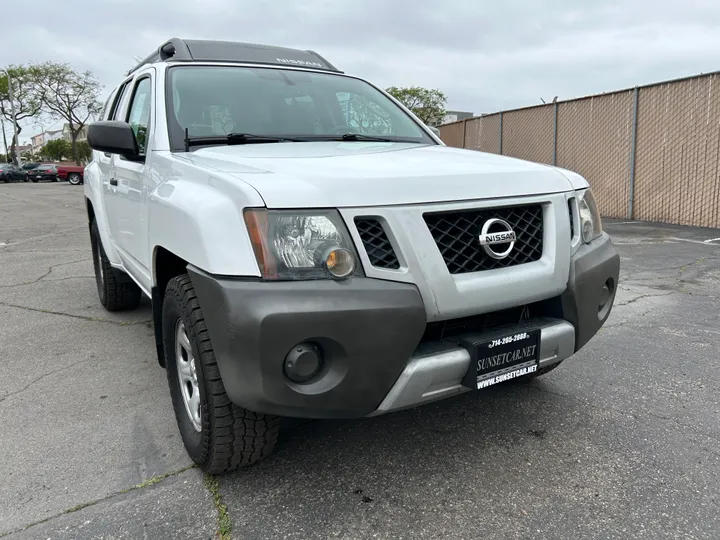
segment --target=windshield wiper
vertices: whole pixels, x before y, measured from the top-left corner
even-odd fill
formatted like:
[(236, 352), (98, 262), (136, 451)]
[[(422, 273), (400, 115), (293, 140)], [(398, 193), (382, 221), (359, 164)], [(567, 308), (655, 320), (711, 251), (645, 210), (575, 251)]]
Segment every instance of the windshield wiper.
[(211, 144), (242, 144), (263, 143), (286, 142), (300, 142), (300, 139), (277, 136), (265, 135), (259, 135), (247, 133), (231, 133), (227, 135), (217, 136), (202, 136), (190, 137), (186, 127), (184, 143), (186, 153), (191, 146)]
[(350, 132), (342, 135), (315, 135), (305, 136), (304, 139), (311, 141), (367, 141), (378, 142), (401, 143), (413, 143), (419, 141), (408, 139), (392, 138), (380, 136), (370, 135), (359, 133)]
[(357, 133), (346, 133), (339, 138), (345, 141), (367, 141), (390, 142), (396, 142), (395, 140), (389, 139), (385, 137), (368, 135)]

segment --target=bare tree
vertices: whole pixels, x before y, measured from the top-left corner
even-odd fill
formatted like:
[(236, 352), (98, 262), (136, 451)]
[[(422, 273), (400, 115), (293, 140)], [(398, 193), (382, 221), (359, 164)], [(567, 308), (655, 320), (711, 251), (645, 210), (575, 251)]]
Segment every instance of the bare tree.
[(77, 145), (78, 136), (87, 123), (101, 110), (102, 106), (98, 98), (102, 87), (90, 71), (80, 72), (75, 71), (70, 65), (63, 63), (46, 62), (38, 67), (42, 77), (42, 87), (41, 98), (45, 111), (53, 116), (62, 118), (68, 125), (70, 131), (72, 154), (76, 164), (80, 164)]
[(11, 146), (12, 161), (17, 164), (17, 148), (22, 127), (19, 122), (24, 119), (38, 116), (43, 108), (39, 90), (40, 84), (39, 70), (33, 66), (11, 66), (0, 71), (0, 115), (9, 121), (13, 127)]

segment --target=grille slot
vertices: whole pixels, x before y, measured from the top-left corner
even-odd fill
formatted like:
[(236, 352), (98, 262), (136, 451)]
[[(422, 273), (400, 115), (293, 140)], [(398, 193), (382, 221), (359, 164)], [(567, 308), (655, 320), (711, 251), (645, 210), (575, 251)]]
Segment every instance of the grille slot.
[(571, 239), (574, 238), (574, 219), (573, 204), (575, 199), (574, 198), (570, 198), (569, 200), (568, 198), (568, 206), (570, 225), (570, 233)]
[[(424, 219), (436, 243), (451, 274), (460, 274), (509, 267), (536, 261), (541, 258), (543, 250), (543, 217), (542, 204), (525, 206), (425, 214)], [(479, 243), (479, 234), (484, 223), (491, 218), (498, 218), (507, 222), (516, 233), (516, 242), (510, 254), (504, 259), (495, 259), (486, 254)]]
[(400, 266), (397, 256), (381, 223), (376, 218), (362, 217), (357, 217), (354, 221), (359, 234), (372, 266), (379, 268), (390, 269), (398, 269)]

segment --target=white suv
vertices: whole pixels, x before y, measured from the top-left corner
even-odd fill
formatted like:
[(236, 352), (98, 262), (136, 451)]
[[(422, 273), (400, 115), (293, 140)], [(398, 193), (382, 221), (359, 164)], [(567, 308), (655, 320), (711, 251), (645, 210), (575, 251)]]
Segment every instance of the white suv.
[(85, 168), (85, 194), (100, 302), (110, 311), (136, 308), (143, 293), (151, 299), (159, 363), (166, 368), (177, 424), (190, 457), (205, 471), (218, 474), (266, 457), (276, 443), (281, 417), (356, 418), (377, 415), (484, 388), (510, 379), (525, 380), (547, 372), (584, 346), (609, 316), (618, 282), (619, 258), (603, 227), (587, 182), (571, 171), (496, 155), (446, 147), (432, 130), (388, 94), (360, 78), (347, 76), (314, 52), (229, 42), (181, 40), (173, 38), (133, 69), (107, 100), (101, 120), (88, 128), (94, 161)]

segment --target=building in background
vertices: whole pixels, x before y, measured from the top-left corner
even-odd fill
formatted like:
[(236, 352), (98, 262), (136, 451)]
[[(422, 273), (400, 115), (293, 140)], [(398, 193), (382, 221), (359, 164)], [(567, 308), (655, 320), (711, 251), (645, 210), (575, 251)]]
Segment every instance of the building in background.
[(8, 152), (11, 153), (14, 151), (20, 157), (21, 157), (23, 153), (32, 151), (32, 145), (30, 144), (26, 144), (24, 145), (10, 145)]
[(441, 125), (458, 121), (474, 117), (474, 113), (470, 112), (462, 111), (447, 111), (444, 117), (431, 123), (431, 125), (436, 127)]
[(40, 149), (49, 141), (58, 139), (63, 138), (63, 130), (46, 130), (39, 134), (31, 136), (31, 141), (32, 153), (35, 154), (39, 153)]
[[(62, 136), (67, 142), (71, 142), (72, 140), (71, 134), (70, 127), (69, 123), (64, 123), (62, 130)], [(78, 134), (76, 141), (82, 141), (87, 139), (88, 124), (85, 124)]]

